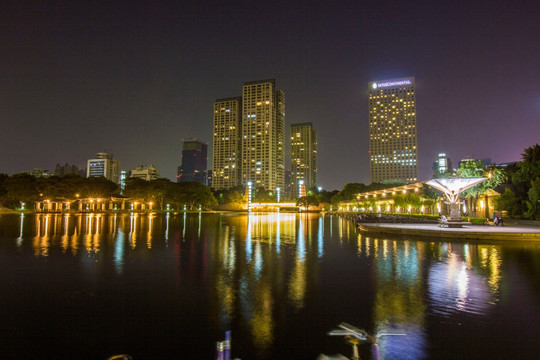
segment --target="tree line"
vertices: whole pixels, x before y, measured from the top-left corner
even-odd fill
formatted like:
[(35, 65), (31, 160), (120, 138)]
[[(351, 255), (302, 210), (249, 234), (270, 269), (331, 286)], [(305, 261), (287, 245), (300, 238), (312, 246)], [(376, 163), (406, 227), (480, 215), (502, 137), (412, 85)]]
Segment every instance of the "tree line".
[[(0, 174), (0, 206), (13, 209), (21, 208), (23, 203), (28, 204), (25, 209), (30, 209), (33, 202), (48, 199), (105, 198), (117, 196), (123, 196), (135, 201), (155, 204), (154, 208), (164, 210), (167, 204), (176, 209), (224, 209), (241, 210), (247, 201), (245, 186), (239, 186), (225, 190), (213, 190), (197, 182), (176, 183), (164, 178), (148, 181), (137, 178), (128, 178), (123, 191), (117, 184), (100, 177), (83, 178), (77, 175), (42, 177), (37, 178), (28, 174), (23, 173), (12, 175)], [(497, 210), (506, 210), (510, 217), (516, 218), (540, 220), (540, 145), (536, 144), (523, 150), (522, 160), (503, 168), (495, 165), (486, 167), (480, 162), (470, 162), (462, 164), (457, 170), (444, 174), (435, 174), (434, 177), (488, 177), (488, 180), (464, 192), (464, 197), (468, 200), (470, 209), (476, 209), (476, 204), (491, 188), (502, 194), (495, 201)], [(356, 201), (359, 207), (370, 208), (375, 206), (375, 199), (356, 199), (357, 194), (394, 187), (401, 184), (386, 184), (374, 183), (367, 185), (360, 183), (349, 183), (341, 190), (325, 191), (314, 187), (307, 190), (306, 196), (296, 199), (289, 199), (281, 193), (281, 201), (294, 201), (299, 205), (307, 208), (316, 207), (328, 210), (344, 201)], [(422, 206), (432, 207), (443, 194), (425, 185), (420, 196), (413, 193), (393, 195), (394, 206), (418, 208)], [(259, 187), (252, 192), (252, 202), (277, 202), (277, 194), (273, 191)]]

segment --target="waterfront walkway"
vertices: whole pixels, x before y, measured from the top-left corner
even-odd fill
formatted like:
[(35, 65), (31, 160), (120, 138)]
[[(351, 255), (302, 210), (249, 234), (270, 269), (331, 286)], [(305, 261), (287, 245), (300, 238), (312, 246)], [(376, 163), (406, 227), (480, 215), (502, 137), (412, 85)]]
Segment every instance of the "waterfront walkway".
[(359, 230), (368, 233), (407, 236), (419, 236), (435, 238), (469, 239), (484, 240), (511, 240), (540, 241), (540, 227), (536, 226), (522, 225), (513, 225), (498, 227), (491, 225), (465, 225), (461, 228), (442, 228), (434, 224), (411, 223), (407, 224), (381, 223), (359, 223), (357, 225)]

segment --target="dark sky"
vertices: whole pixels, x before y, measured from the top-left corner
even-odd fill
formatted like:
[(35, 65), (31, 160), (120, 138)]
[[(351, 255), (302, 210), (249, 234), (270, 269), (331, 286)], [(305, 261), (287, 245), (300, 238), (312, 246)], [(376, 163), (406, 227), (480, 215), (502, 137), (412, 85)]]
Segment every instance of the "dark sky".
[[(57, 162), (82, 166), (99, 151), (111, 152), (128, 171), (139, 164), (154, 164), (164, 177), (173, 179), (180, 161), (181, 139), (193, 137), (212, 143), (212, 108), (214, 99), (241, 95), (243, 82), (273, 78), (286, 95), (286, 128), (292, 123), (311, 121), (318, 132), (320, 185), (328, 189), (340, 189), (348, 182), (369, 182), (367, 82), (409, 76), (416, 76), (419, 174), (421, 180), (431, 177), (431, 165), (438, 152), (446, 152), (455, 164), (463, 157), (490, 158), (497, 163), (519, 160), (523, 149), (540, 141), (540, 2), (502, 1), (403, 1), (395, 2), (373, 1), (214, 1), (98, 1), (86, 3), (79, 1), (1, 1), (0, 6), (0, 172), (11, 174), (36, 167), (53, 170)], [(209, 145), (209, 168), (212, 151)]]

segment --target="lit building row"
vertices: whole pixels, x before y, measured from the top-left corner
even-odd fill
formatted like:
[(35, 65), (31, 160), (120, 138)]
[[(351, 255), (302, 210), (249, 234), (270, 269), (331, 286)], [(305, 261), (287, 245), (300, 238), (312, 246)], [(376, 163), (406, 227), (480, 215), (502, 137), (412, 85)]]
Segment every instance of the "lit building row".
[(213, 127), (213, 187), (218, 190), (231, 188), (252, 181), (254, 188), (263, 187), (268, 190), (283, 189), (285, 181), (284, 147), (285, 143), (285, 97), (284, 92), (276, 88), (275, 79), (270, 79), (243, 83), (242, 97), (217, 99), (214, 104)]
[(127, 177), (139, 178), (148, 181), (159, 179), (159, 171), (153, 165), (147, 166), (140, 165), (128, 172), (126, 171), (122, 171), (120, 165), (120, 161), (113, 158), (113, 155), (108, 153), (97, 153), (94, 159), (89, 159), (87, 162), (87, 177), (103, 177), (110, 181), (119, 184), (123, 189)]

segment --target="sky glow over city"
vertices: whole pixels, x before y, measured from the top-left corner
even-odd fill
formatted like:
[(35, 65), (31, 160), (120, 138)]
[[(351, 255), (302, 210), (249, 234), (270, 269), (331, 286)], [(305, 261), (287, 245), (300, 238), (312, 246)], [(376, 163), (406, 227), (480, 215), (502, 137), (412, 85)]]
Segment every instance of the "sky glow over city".
[[(207, 165), (211, 168), (213, 103), (218, 98), (241, 95), (240, 83), (275, 78), (286, 99), (286, 140), (292, 123), (312, 122), (318, 134), (319, 185), (326, 189), (340, 189), (349, 182), (369, 183), (369, 153), (368, 92), (373, 81), (384, 87), (384, 79), (415, 78), (418, 140), (418, 180), (430, 179), (438, 153), (445, 152), (456, 165), (463, 157), (490, 158), (494, 164), (520, 160), (523, 149), (540, 142), (540, 23), (538, 2), (479, 1), (465, 4), (453, 2), (275, 2), (270, 8), (267, 3), (239, 2), (182, 1), (146, 2), (117, 1), (105, 3), (7, 1), (0, 4), (0, 76), (2, 83), (0, 98), (1, 137), (0, 148), (0, 173), (12, 174), (34, 168), (53, 170), (57, 164), (74, 164), (82, 168), (99, 152), (108, 152), (121, 162), (122, 171), (153, 163), (163, 177), (174, 180), (181, 161), (182, 139), (196, 138), (209, 143)], [(285, 165), (290, 169), (290, 147), (287, 143)]]

